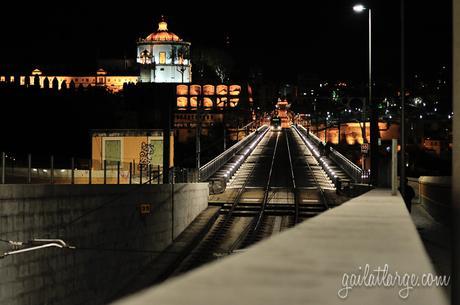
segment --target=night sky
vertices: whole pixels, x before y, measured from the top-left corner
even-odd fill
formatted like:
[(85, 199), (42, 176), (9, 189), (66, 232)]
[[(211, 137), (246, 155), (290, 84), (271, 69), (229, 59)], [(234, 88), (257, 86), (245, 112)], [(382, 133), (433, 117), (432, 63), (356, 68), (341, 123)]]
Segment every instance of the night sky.
[[(163, 14), (167, 17), (169, 29), (184, 39), (192, 42), (192, 50), (202, 46), (223, 48), (226, 34), (230, 35), (232, 49), (239, 55), (238, 59), (246, 65), (256, 65), (267, 74), (282, 81), (295, 79), (296, 73), (314, 74), (326, 79), (346, 79), (365, 80), (367, 75), (367, 12), (359, 15), (351, 11), (355, 1), (344, 0), (338, 1), (322, 0), (299, 3), (283, 1), (257, 6), (248, 1), (216, 2), (212, 5), (198, 2), (168, 5), (169, 1), (157, 1), (91, 2), (74, 1), (70, 3), (18, 6), (0, 12), (0, 36), (2, 40), (0, 51), (0, 70), (4, 67), (26, 66), (47, 63), (59, 64), (70, 69), (76, 66), (93, 66), (97, 58), (135, 58), (136, 40), (156, 30), (158, 18)], [(429, 77), (444, 65), (450, 68), (451, 48), (451, 0), (429, 1), (406, 0), (407, 12), (407, 51), (408, 71)], [(399, 0), (362, 1), (373, 8), (374, 76), (376, 80), (388, 80), (399, 81)]]

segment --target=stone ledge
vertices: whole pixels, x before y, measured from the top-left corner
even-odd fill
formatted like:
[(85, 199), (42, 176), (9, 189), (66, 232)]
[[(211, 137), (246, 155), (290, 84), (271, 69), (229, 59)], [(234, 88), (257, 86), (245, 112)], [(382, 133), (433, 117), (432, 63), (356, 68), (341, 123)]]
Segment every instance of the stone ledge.
[(359, 274), (358, 267), (369, 263), (371, 269), (388, 264), (390, 273), (414, 273), (420, 276), (424, 273), (435, 273), (416, 230), (400, 196), (391, 196), (391, 192), (386, 190), (373, 190), (334, 209), (330, 210), (295, 227), (258, 244), (243, 252), (215, 262), (153, 288), (147, 289), (129, 297), (114, 303), (114, 305), (139, 305), (144, 304), (193, 305), (212, 304), (217, 305), (250, 304), (254, 305), (309, 304), (448, 304), (442, 288), (431, 287), (425, 288), (418, 287), (412, 290), (408, 299), (404, 300), (398, 296), (399, 288), (390, 288), (380, 287), (368, 288), (358, 287), (350, 291), (347, 299), (340, 299), (337, 294), (341, 287), (344, 272)]

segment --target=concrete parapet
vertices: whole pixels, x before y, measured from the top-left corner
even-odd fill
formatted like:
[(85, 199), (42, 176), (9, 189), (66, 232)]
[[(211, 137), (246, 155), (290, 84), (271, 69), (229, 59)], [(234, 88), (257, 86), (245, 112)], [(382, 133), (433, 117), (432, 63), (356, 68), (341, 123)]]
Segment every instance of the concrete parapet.
[(419, 178), (419, 195), (420, 201), (431, 215), (438, 221), (444, 223), (448, 223), (450, 222), (452, 195), (451, 191), (452, 187), (452, 176), (423, 176)]
[(388, 265), (388, 274), (415, 275), (419, 280), (425, 274), (435, 274), (415, 227), (400, 196), (391, 196), (391, 191), (377, 189), (362, 195), (280, 234), (254, 245), (246, 251), (215, 262), (158, 286), (144, 291), (114, 303), (114, 305), (139, 305), (144, 304), (193, 305), (212, 304), (217, 305), (250, 304), (254, 305), (305, 304), (438, 304), (447, 304), (447, 299), (440, 287), (415, 287), (409, 290), (409, 296), (404, 300), (398, 293), (404, 294), (405, 285), (390, 287), (354, 287), (348, 291), (348, 295), (345, 299), (339, 298), (339, 290), (344, 296), (344, 287), (352, 285), (351, 280), (352, 274), (363, 276), (365, 267), (368, 263), (371, 270)]

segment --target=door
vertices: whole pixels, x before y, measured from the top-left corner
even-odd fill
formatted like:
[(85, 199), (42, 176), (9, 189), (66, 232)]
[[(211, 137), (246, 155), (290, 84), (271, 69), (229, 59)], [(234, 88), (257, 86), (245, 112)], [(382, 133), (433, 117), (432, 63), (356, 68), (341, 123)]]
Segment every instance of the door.
[(107, 160), (107, 167), (112, 167), (112, 168), (117, 166), (118, 161), (121, 161), (121, 140), (105, 140), (104, 149), (105, 152), (104, 159)]
[(157, 165), (163, 166), (163, 140), (161, 139), (157, 139), (159, 140), (150, 140), (150, 143), (153, 149), (153, 151), (151, 154), (151, 164), (155, 166), (159, 166)]

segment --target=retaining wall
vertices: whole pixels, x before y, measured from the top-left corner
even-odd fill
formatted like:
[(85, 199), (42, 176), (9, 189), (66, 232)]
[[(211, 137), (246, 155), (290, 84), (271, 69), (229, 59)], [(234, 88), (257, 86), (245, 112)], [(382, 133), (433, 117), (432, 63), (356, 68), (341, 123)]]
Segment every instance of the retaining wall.
[[(79, 304), (104, 304), (135, 276), (141, 269), (146, 264), (170, 244), (173, 238), (179, 235), (198, 214), (207, 207), (208, 191), (208, 184), (196, 183), (194, 184), (174, 184), (174, 196), (172, 196), (172, 185), (0, 185), (0, 239), (26, 241), (35, 238), (62, 238), (68, 243), (77, 247), (76, 251), (53, 248), (4, 257), (0, 262), (0, 305)], [(140, 204), (150, 204), (150, 214), (140, 215)], [(0, 243), (0, 254), (9, 250), (9, 244)]]

